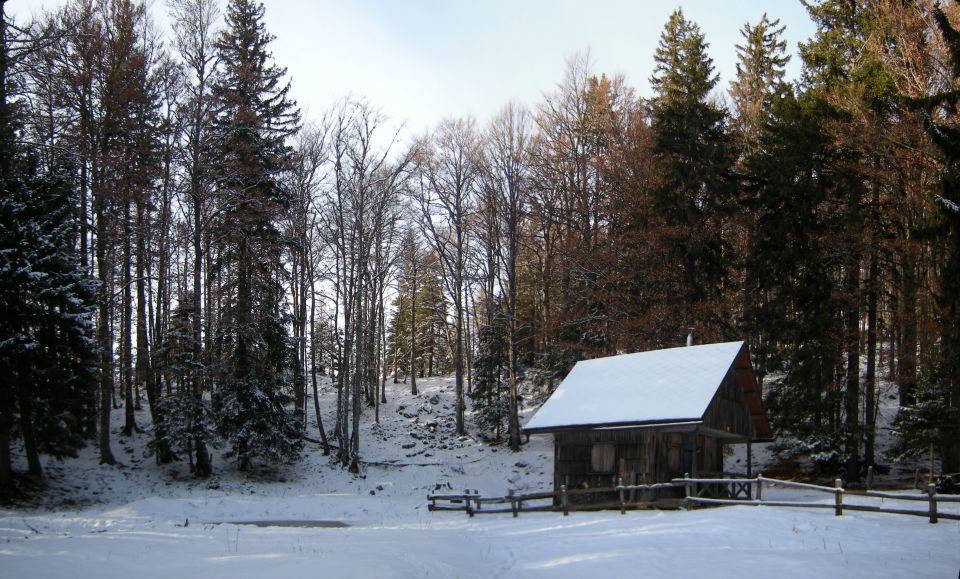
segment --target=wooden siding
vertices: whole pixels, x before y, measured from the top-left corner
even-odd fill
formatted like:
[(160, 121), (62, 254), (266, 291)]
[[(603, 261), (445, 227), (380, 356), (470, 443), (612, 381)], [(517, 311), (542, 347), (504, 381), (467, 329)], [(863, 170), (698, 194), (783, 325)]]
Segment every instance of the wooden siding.
[(748, 348), (745, 344), (735, 360), (735, 371), (745, 398), (747, 410), (750, 418), (752, 429), (752, 437), (756, 440), (771, 440), (773, 435), (767, 418), (762, 400), (762, 393), (755, 377), (750, 360)]
[[(658, 428), (607, 430), (580, 430), (555, 433), (554, 485), (557, 490), (562, 484), (570, 488), (600, 488), (614, 486), (620, 476), (625, 483), (649, 484), (669, 481), (688, 473), (723, 471), (722, 442), (715, 437), (698, 433), (693, 425), (681, 430)], [(614, 473), (594, 473), (592, 466), (593, 449), (595, 444), (611, 444), (614, 449)], [(616, 498), (591, 495), (578, 498), (595, 502), (605, 502)], [(661, 491), (662, 498), (683, 494), (681, 488), (674, 491)]]
[(735, 371), (731, 369), (726, 375), (703, 416), (703, 422), (704, 426), (729, 435), (733, 438), (745, 439), (752, 436), (751, 421), (744, 394)]

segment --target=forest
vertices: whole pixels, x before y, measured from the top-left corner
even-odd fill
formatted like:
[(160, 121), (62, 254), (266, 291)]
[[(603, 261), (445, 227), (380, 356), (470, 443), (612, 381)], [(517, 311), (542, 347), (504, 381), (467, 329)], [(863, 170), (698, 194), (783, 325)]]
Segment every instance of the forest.
[[(549, 394), (577, 360), (682, 345), (691, 331), (698, 343), (747, 340), (771, 419), (787, 453), (816, 456), (821, 468), (857, 480), (867, 467), (911, 454), (936, 454), (944, 472), (960, 472), (960, 8), (921, 0), (803, 0), (817, 32), (800, 46), (801, 76), (788, 82), (784, 25), (771, 13), (742, 26), (735, 79), (721, 86), (701, 28), (677, 8), (663, 27), (650, 76), (652, 96), (641, 99), (623, 76), (596, 72), (586, 52), (569, 56), (565, 75), (532, 106), (509, 102), (484, 125), (469, 117), (446, 119), (419, 136), (397, 131), (375, 104), (355, 96), (307, 118), (289, 95), (291, 79), (273, 56), (262, 3), (246, 0), (170, 0), (148, 6), (135, 0), (70, 0), (61, 8), (24, 23), (2, 13), (0, 66), (0, 494), (12, 493), (20, 476), (43, 477), (41, 455), (65, 457), (92, 443), (106, 466), (116, 462), (113, 447), (126, 436), (147, 436), (157, 464), (182, 461), (197, 478), (211, 475), (211, 452), (227, 452), (237, 469), (296, 460), (304, 451), (331, 454), (342, 468), (357, 472), (364, 448), (359, 425), (379, 420), (388, 380), (417, 391), (417, 379), (452, 373), (457, 397), (449, 435), (461, 436), (472, 419), (490, 442), (520, 448), (519, 407)], [(878, 380), (898, 385), (897, 456), (876, 453)], [(150, 11), (167, 11), (174, 33), (161, 36)], [(336, 408), (335, 424), (319, 424), (320, 406)], [(124, 413), (123, 430), (111, 433), (111, 413)], [(336, 397), (317, 391), (324, 380), (336, 384)], [(148, 408), (150, 424), (138, 424), (135, 409)]]

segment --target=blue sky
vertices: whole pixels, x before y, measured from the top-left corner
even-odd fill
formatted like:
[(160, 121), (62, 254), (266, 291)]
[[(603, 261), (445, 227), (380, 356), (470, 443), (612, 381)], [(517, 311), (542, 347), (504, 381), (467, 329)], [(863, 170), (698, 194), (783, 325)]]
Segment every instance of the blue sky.
[[(650, 2), (642, 0), (476, 0), (472, 1), (410, 0), (265, 0), (267, 28), (277, 37), (272, 49), (279, 65), (286, 66), (293, 79), (293, 95), (307, 111), (307, 117), (317, 116), (336, 99), (348, 94), (365, 97), (395, 122), (405, 121), (410, 132), (421, 133), (444, 117), (472, 115), (482, 124), (510, 100), (533, 106), (562, 79), (567, 58), (579, 51), (589, 50), (596, 73), (623, 74), (641, 97), (649, 95), (648, 78), (653, 69), (653, 55), (663, 26), (674, 7), (681, 6), (687, 18), (699, 24), (710, 44), (710, 53), (724, 89), (735, 74), (736, 44), (742, 40), (738, 32), (746, 22), (757, 22), (765, 12), (785, 25), (789, 51), (794, 55), (787, 72), (792, 79), (800, 74), (796, 45), (812, 35), (814, 28), (799, 0)], [(6, 7), (20, 18), (38, 9), (61, 3), (53, 0), (13, 0)], [(152, 0), (153, 12), (161, 16), (166, 10), (162, 0)]]

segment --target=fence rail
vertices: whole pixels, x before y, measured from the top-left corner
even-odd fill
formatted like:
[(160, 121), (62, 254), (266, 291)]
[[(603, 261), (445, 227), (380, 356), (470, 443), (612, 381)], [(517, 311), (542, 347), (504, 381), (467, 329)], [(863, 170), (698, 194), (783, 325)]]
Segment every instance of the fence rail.
[[(571, 511), (619, 508), (623, 513), (628, 508), (642, 507), (661, 502), (656, 496), (657, 490), (669, 488), (684, 488), (684, 484), (672, 482), (646, 485), (622, 485), (594, 488), (577, 488), (569, 489), (564, 485), (557, 491), (547, 491), (523, 494), (518, 494), (511, 490), (505, 497), (481, 497), (478, 491), (467, 490), (462, 494), (448, 494), (428, 495), (428, 511), (461, 511), (472, 517), (476, 514), (496, 514), (511, 513), (515, 518), (522, 512), (561, 511), (566, 515)], [(583, 504), (571, 503), (570, 497), (607, 494), (617, 496), (619, 500), (606, 502)], [(639, 491), (651, 491), (655, 495), (649, 500), (631, 500), (627, 493), (635, 493)], [(528, 505), (529, 502), (550, 500), (548, 505)], [(484, 505), (505, 505), (510, 504), (509, 508), (485, 508)]]
[[(960, 496), (938, 494), (934, 484), (929, 484), (925, 495), (898, 494), (873, 491), (851, 492), (843, 488), (842, 479), (836, 479), (834, 487), (774, 479), (758, 476), (750, 482), (756, 485), (756, 498), (747, 500), (696, 496), (690, 492), (688, 486), (687, 501), (698, 504), (721, 505), (744, 505), (834, 509), (836, 516), (842, 516), (844, 508), (848, 510), (928, 517), (929, 523), (937, 523), (939, 519), (960, 520), (960, 514), (938, 513), (938, 503), (960, 503)], [(764, 484), (771, 486), (780, 486), (820, 492), (835, 495), (833, 504), (805, 501), (774, 501), (762, 499)], [(863, 505), (849, 502), (850, 496), (880, 498), (886, 500), (922, 501), (927, 503), (927, 509), (922, 511), (875, 505)], [(674, 479), (689, 484), (708, 483), (721, 483), (723, 479)], [(737, 480), (731, 479), (731, 484), (743, 483), (743, 479)], [(848, 498), (848, 502), (843, 502), (845, 494)]]
[[(658, 499), (657, 492), (662, 489), (685, 488), (685, 501), (694, 504), (717, 505), (742, 505), (834, 509), (835, 516), (842, 516), (844, 510), (874, 512), (927, 517), (931, 523), (937, 523), (939, 519), (960, 520), (960, 514), (938, 513), (938, 503), (960, 503), (960, 495), (943, 495), (937, 493), (934, 485), (929, 485), (926, 494), (901, 494), (872, 491), (852, 492), (845, 490), (840, 479), (836, 479), (833, 487), (775, 479), (759, 476), (752, 478), (693, 478), (687, 476), (665, 483), (624, 485), (621, 478), (616, 486), (599, 488), (569, 489), (563, 484), (559, 490), (520, 494), (510, 490), (506, 496), (483, 497), (476, 491), (467, 490), (462, 494), (445, 494), (427, 495), (429, 511), (460, 511), (472, 517), (476, 514), (511, 514), (516, 517), (523, 512), (563, 511), (564, 516), (575, 510), (619, 509), (622, 515), (629, 508), (659, 506), (671, 506), (675, 503)], [(763, 500), (764, 486), (779, 486), (832, 494), (834, 498), (833, 504), (808, 501)], [(850, 503), (849, 496), (878, 498), (886, 500), (922, 501), (927, 503), (927, 510), (914, 510)], [(599, 503), (571, 504), (570, 496), (615, 494), (619, 500)], [(653, 497), (648, 500), (634, 500), (636, 492), (650, 492)], [(527, 504), (533, 502), (548, 500), (548, 504)], [(702, 496), (705, 492), (727, 496), (707, 496)]]

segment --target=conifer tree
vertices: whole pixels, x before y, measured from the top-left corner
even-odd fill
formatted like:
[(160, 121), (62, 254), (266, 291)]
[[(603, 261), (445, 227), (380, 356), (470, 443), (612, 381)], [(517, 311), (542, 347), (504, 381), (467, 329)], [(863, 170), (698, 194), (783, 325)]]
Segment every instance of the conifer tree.
[(478, 333), (478, 346), (473, 368), (474, 374), (473, 384), (474, 388), (470, 395), (475, 413), (475, 422), (480, 431), (495, 440), (500, 440), (511, 411), (508, 367), (509, 365), (508, 321), (502, 310), (503, 306), (499, 299), (489, 306), (493, 311), (491, 322), (481, 327)]
[(158, 401), (157, 416), (162, 418), (154, 422), (154, 438), (151, 445), (157, 454), (158, 462), (162, 459), (164, 452), (187, 453), (193, 471), (198, 476), (209, 476), (211, 457), (206, 445), (215, 439), (212, 414), (209, 401), (205, 399), (195, 382), (196, 377), (202, 367), (202, 362), (196, 355), (193, 332), (193, 318), (197, 313), (189, 299), (185, 299), (173, 312), (171, 324), (158, 348), (158, 358), (174, 385), (168, 385), (169, 395)]
[(232, 0), (226, 9), (226, 29), (216, 45), (222, 67), (212, 89), (219, 108), (213, 132), (220, 163), (217, 178), (223, 216), (223, 248), (234, 283), (230, 289), (228, 312), (220, 329), (226, 355), (222, 362), (222, 378), (215, 393), (214, 408), (219, 433), (230, 444), (241, 469), (249, 468), (251, 458), (258, 455), (274, 461), (295, 457), (301, 445), (299, 436), (300, 424), (286, 406), (291, 400), (288, 381), (291, 355), (278, 275), (281, 269), (282, 240), (277, 224), (289, 199), (281, 184), (280, 173), (288, 167), (292, 153), (285, 140), (295, 132), (300, 115), (288, 95), (290, 84), (283, 84), (285, 70), (272, 63), (268, 46), (273, 38), (263, 27), (264, 5), (248, 0)]
[(419, 370), (422, 376), (431, 377), (450, 371), (455, 363), (454, 343), (455, 337), (449, 326), (448, 317), (451, 305), (444, 295), (440, 267), (435, 255), (428, 255), (424, 264), (421, 281), (416, 300), (418, 315), (418, 340), (416, 344), (416, 350), (420, 364)]
[[(42, 477), (41, 452), (58, 457), (73, 454), (91, 433), (96, 351), (92, 318), (95, 287), (82, 268), (76, 252), (78, 232), (77, 199), (65, 169), (41, 174), (36, 156), (16, 139), (23, 125), (15, 97), (17, 91), (10, 81), (17, 60), (36, 48), (21, 28), (18, 40), (8, 36), (8, 19), (0, 2), (0, 312), (0, 495), (13, 491), (11, 448), (13, 436), (20, 436), (31, 475)], [(15, 39), (19, 41), (18, 52), (10, 50)]]
[(770, 122), (761, 130), (758, 152), (746, 158), (743, 202), (744, 208), (752, 217), (745, 259), (748, 283), (744, 291), (755, 296), (745, 310), (745, 325), (752, 336), (771, 336), (777, 351), (768, 352), (765, 361), (768, 371), (785, 371), (785, 376), (766, 398), (771, 419), (780, 431), (794, 435), (805, 449), (829, 454), (838, 446), (838, 427), (832, 422), (830, 409), (838, 403), (833, 385), (840, 346), (834, 326), (839, 315), (835, 284), (826, 260), (828, 248), (823, 234), (835, 226), (836, 217), (826, 209), (830, 202), (828, 187), (822, 181), (825, 161), (830, 155), (830, 140), (823, 127), (825, 119), (816, 99), (798, 98), (788, 93), (772, 102)]
[[(955, 121), (960, 105), (960, 94), (955, 90), (944, 90), (925, 99), (914, 100), (910, 104), (921, 111), (929, 133), (941, 153), (944, 165), (938, 189), (935, 194), (936, 206), (933, 233), (942, 253), (937, 279), (936, 301), (939, 309), (939, 345), (924, 373), (916, 399), (904, 408), (898, 420), (898, 426), (907, 448), (934, 444), (940, 448), (943, 472), (960, 472), (960, 213), (960, 128)], [(950, 61), (949, 73), (955, 87), (960, 75), (960, 32), (952, 25), (942, 8), (938, 6), (934, 10), (935, 21), (946, 45)]]
[[(779, 20), (770, 21), (765, 13), (757, 25), (745, 24), (740, 33), (745, 43), (737, 45), (737, 75), (730, 85), (730, 94), (734, 111), (731, 126), (739, 154), (738, 172), (749, 173), (746, 165), (765, 154), (761, 147), (768, 125), (779, 120), (774, 117), (773, 108), (792, 92), (790, 86), (784, 82), (785, 66), (790, 57), (784, 54), (786, 43), (781, 37), (785, 27), (779, 25)], [(779, 353), (775, 345), (775, 333), (768, 331), (767, 323), (771, 318), (753, 316), (767, 307), (764, 301), (768, 295), (759, 288), (766, 271), (747, 267), (744, 271), (744, 286), (742, 292), (744, 319), (758, 380), (762, 386), (768, 367), (779, 362)], [(735, 223), (741, 228), (735, 243), (737, 255), (745, 257), (757, 248), (748, 242), (758, 233), (753, 220), (757, 215), (755, 206), (739, 212), (740, 217)]]
[[(861, 417), (861, 317), (865, 300), (876, 288), (877, 265), (872, 230), (880, 227), (871, 217), (879, 208), (883, 183), (878, 171), (890, 149), (890, 143), (884, 136), (893, 114), (893, 85), (877, 55), (869, 49), (868, 38), (884, 34), (879, 28), (875, 4), (826, 0), (818, 3), (804, 3), (817, 29), (814, 37), (799, 47), (804, 66), (802, 83), (808, 97), (818, 102), (831, 143), (823, 173), (833, 205), (832, 212), (839, 218), (834, 227), (822, 235), (829, 249), (824, 259), (835, 266), (832, 273), (842, 309), (835, 332), (843, 336), (844, 363), (838, 381), (843, 383), (843, 442), (848, 480), (859, 480), (865, 431)], [(868, 280), (863, 280), (864, 260), (872, 262), (866, 269), (871, 272)], [(874, 347), (868, 360), (868, 375), (873, 364)], [(876, 327), (870, 327), (868, 333), (873, 334)]]
[(730, 208), (733, 189), (730, 174), (732, 162), (731, 147), (725, 129), (725, 111), (710, 101), (709, 95), (718, 82), (705, 38), (699, 27), (685, 18), (681, 10), (676, 9), (666, 24), (655, 54), (655, 71), (650, 80), (654, 93), (652, 101), (652, 125), (656, 133), (653, 152), (661, 168), (659, 183), (652, 192), (654, 209), (663, 224), (659, 237), (663, 242), (664, 261), (670, 266), (663, 276), (676, 278), (679, 292), (663, 293), (681, 333), (690, 325), (706, 340), (723, 338), (729, 331), (724, 320), (730, 318), (723, 310), (722, 297), (728, 281), (724, 253), (727, 242), (722, 236), (723, 222)]
[(768, 120), (771, 100), (776, 94), (784, 90), (785, 66), (791, 57), (785, 55), (786, 43), (781, 37), (785, 28), (779, 24), (779, 19), (770, 20), (765, 13), (756, 25), (745, 24), (740, 32), (745, 42), (736, 46), (738, 57), (736, 68), (737, 76), (730, 84), (730, 94), (735, 111), (733, 126), (738, 135), (745, 154), (751, 154), (755, 152), (764, 122)]
[(76, 200), (68, 180), (58, 174), (44, 175), (37, 173), (35, 160), (21, 157), (0, 184), (0, 293), (0, 336), (0, 413), (0, 486), (9, 488), (11, 435), (14, 428), (21, 438), (31, 475), (43, 476), (39, 453), (60, 457), (74, 454), (90, 434), (93, 394), (95, 387), (94, 367), (96, 358), (93, 319), (95, 285), (81, 269), (75, 250), (77, 233)]

